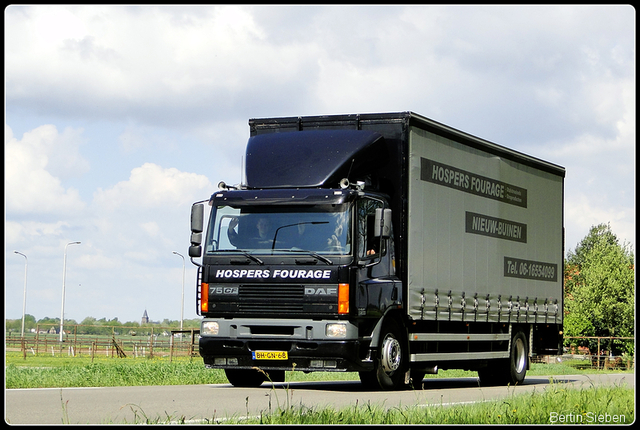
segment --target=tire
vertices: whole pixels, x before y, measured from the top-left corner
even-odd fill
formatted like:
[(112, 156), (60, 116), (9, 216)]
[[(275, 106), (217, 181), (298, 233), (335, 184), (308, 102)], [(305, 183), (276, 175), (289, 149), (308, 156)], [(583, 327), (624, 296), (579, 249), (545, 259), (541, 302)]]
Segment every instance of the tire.
[(528, 344), (526, 336), (522, 331), (518, 331), (512, 338), (509, 362), (509, 373), (507, 376), (507, 382), (513, 385), (520, 384), (524, 381), (526, 374), (528, 362)]
[(237, 387), (252, 388), (259, 387), (266, 379), (265, 375), (257, 370), (253, 369), (225, 369), (225, 373), (228, 380), (233, 386)]
[(383, 326), (380, 338), (380, 344), (376, 356), (374, 370), (369, 372), (360, 372), (359, 374), (361, 381), (366, 388), (370, 388), (386, 390), (397, 390), (404, 387), (405, 381), (405, 375), (408, 369), (406, 340), (404, 334), (396, 322), (390, 321)]
[(493, 360), (488, 363), (487, 367), (478, 370), (478, 374), (481, 386), (506, 385), (521, 385), (525, 378), (528, 362), (528, 343), (525, 334), (521, 331), (517, 331), (512, 338), (508, 359)]
[(379, 389), (379, 385), (378, 384), (376, 375), (376, 371), (360, 371), (359, 376), (361, 383), (364, 388), (368, 390), (372, 390)]
[(507, 360), (503, 359), (498, 360), (493, 360), (485, 367), (478, 370), (478, 374), (479, 378), (480, 386), (489, 387), (487, 386), (505, 385), (507, 384), (506, 373), (504, 370), (507, 364)]
[(410, 377), (410, 381), (411, 387), (415, 390), (419, 390), (423, 389), (423, 380), (426, 374), (427, 373), (423, 371), (411, 370)]

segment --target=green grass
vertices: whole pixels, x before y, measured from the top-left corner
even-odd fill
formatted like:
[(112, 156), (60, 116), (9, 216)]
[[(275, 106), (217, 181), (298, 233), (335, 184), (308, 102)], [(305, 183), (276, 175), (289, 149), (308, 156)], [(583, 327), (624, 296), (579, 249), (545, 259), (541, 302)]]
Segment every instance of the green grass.
[(224, 373), (220, 371), (207, 371), (199, 360), (176, 360), (170, 361), (159, 359), (118, 359), (104, 360), (85, 363), (67, 362), (61, 365), (52, 365), (52, 359), (47, 359), (39, 366), (20, 366), (14, 363), (8, 364), (5, 371), (6, 388), (38, 388), (61, 387), (99, 387), (122, 386), (165, 385), (214, 384), (227, 382)]
[[(550, 424), (554, 420), (559, 423), (598, 423), (598, 419), (609, 420), (618, 419), (630, 424), (634, 419), (634, 389), (623, 387), (599, 387), (568, 389), (560, 384), (552, 384), (544, 389), (529, 394), (515, 395), (503, 400), (454, 406), (437, 405), (431, 406), (387, 407), (383, 405), (363, 404), (341, 409), (311, 407), (304, 405), (291, 405), (284, 399), (280, 399), (277, 408), (263, 412), (259, 417), (210, 417), (205, 423), (238, 424), (473, 424)], [(168, 358), (95, 358), (92, 363), (89, 357), (75, 357), (28, 356), (26, 361), (19, 352), (6, 352), (5, 388), (73, 387), (209, 384), (228, 383), (222, 370), (205, 369), (200, 358), (174, 357), (171, 363)], [(533, 364), (528, 376), (611, 372), (576, 368), (571, 362), (550, 364)], [(286, 381), (358, 380), (357, 373), (317, 373), (287, 372)], [(147, 417), (141, 409), (135, 413), (135, 424), (184, 423), (184, 417)], [(447, 370), (426, 378), (476, 377), (478, 373), (456, 370)]]
[(614, 420), (628, 424), (634, 422), (634, 389), (619, 387), (600, 387), (588, 389), (567, 389), (554, 385), (541, 392), (535, 392), (531, 394), (515, 395), (505, 399), (482, 403), (453, 406), (417, 406), (385, 408), (384, 405), (374, 405), (368, 404), (339, 409), (309, 407), (302, 405), (274, 411), (256, 418), (225, 420), (225, 424), (233, 423), (256, 424), (549, 424), (560, 421), (576, 423), (596, 423), (599, 418), (610, 423)]
[[(169, 358), (117, 358), (97, 357), (92, 361), (90, 357), (76, 357), (58, 356), (54, 357), (44, 354), (36, 356), (28, 355), (25, 360), (19, 352), (6, 352), (5, 374), (6, 388), (94, 387), (120, 386), (161, 385), (218, 384), (227, 382), (223, 371), (205, 368), (200, 358), (176, 357), (170, 362)], [(534, 364), (528, 372), (528, 376), (577, 374), (603, 372), (602, 370), (577, 368), (568, 363)], [(322, 372), (307, 374), (300, 372), (287, 372), (286, 381), (297, 381), (358, 380), (357, 373)], [(477, 372), (455, 370), (440, 371), (438, 375), (426, 375), (427, 378), (477, 377)]]
[[(626, 387), (615, 386), (569, 389), (559, 384), (553, 384), (540, 391), (525, 394), (513, 395), (503, 399), (462, 405), (416, 405), (400, 407), (387, 407), (383, 404), (358, 404), (348, 407), (336, 409), (329, 407), (311, 407), (304, 405), (291, 405), (281, 399), (286, 406), (280, 406), (261, 412), (259, 416), (251, 416), (213, 417), (201, 420), (200, 424), (270, 424), (274, 425), (295, 424), (354, 424), (358, 425), (369, 424), (507, 424), (631, 424), (634, 420), (634, 390)], [(186, 418), (177, 416), (148, 417), (141, 408), (132, 407), (135, 417), (132, 424), (178, 424), (187, 422)], [(188, 424), (198, 424), (190, 420)]]

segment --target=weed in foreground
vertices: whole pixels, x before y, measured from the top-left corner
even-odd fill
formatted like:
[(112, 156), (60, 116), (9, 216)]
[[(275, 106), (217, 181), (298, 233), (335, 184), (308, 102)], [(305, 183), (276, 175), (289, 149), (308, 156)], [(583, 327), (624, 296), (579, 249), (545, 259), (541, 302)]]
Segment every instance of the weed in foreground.
[(541, 392), (536, 392), (511, 396), (505, 399), (474, 404), (448, 406), (442, 405), (397, 407), (387, 408), (381, 405), (370, 404), (340, 409), (310, 407), (303, 405), (276, 410), (272, 413), (261, 413), (260, 417), (254, 419), (248, 418), (241, 421), (230, 420), (225, 423), (250, 424), (491, 424), (550, 424), (558, 422), (591, 423), (630, 423), (634, 422), (634, 390), (627, 387), (600, 387), (576, 389), (568, 389), (561, 386), (554, 385)]

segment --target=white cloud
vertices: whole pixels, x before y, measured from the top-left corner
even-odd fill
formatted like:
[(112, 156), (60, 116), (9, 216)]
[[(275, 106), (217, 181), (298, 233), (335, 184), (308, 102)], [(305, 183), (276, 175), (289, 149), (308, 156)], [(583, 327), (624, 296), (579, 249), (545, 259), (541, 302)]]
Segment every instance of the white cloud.
[(42, 45), (54, 48), (59, 47), (65, 40), (72, 39), (81, 39), (86, 33), (86, 26), (82, 19), (77, 16), (67, 9), (46, 7), (46, 8), (40, 9), (34, 20), (35, 33), (39, 41)]
[(163, 168), (152, 163), (146, 163), (140, 167), (133, 169), (128, 180), (120, 182), (109, 189), (105, 190), (99, 189), (94, 196), (94, 202), (99, 210), (111, 213), (116, 212), (124, 208), (135, 208), (140, 211), (152, 209), (170, 210), (179, 206), (189, 205), (197, 199), (199, 193), (212, 191), (212, 185), (205, 176), (192, 173), (182, 172), (175, 168)]
[[(249, 8), (224, 6), (220, 7), (69, 7), (59, 10), (64, 16), (71, 15), (86, 24), (86, 35), (76, 31), (52, 39), (56, 46), (44, 45), (36, 36), (35, 22), (51, 12), (51, 8), (34, 6), (26, 8), (26, 19), (16, 19), (23, 8), (9, 7), (7, 33), (17, 35), (8, 38), (7, 55), (8, 98), (13, 102), (38, 112), (53, 109), (52, 105), (42, 106), (42, 93), (59, 100), (55, 107), (59, 112), (83, 116), (91, 115), (101, 118), (131, 119), (133, 114), (142, 123), (183, 125), (215, 120), (228, 113), (230, 105), (244, 105), (247, 101), (272, 104), (274, 100), (291, 100), (284, 94), (293, 91), (303, 94), (309, 86), (308, 76), (315, 63), (307, 46), (299, 46), (295, 41), (288, 46), (274, 46), (263, 41), (264, 37)], [(190, 114), (184, 115), (184, 108), (192, 110)], [(44, 65), (48, 73), (40, 73)]]
[(10, 127), (5, 124), (5, 191), (6, 207), (8, 212), (37, 214), (41, 216), (51, 214), (71, 214), (80, 212), (85, 206), (76, 189), (63, 187), (58, 176), (72, 172), (79, 174), (88, 171), (88, 164), (78, 153), (78, 137), (80, 132), (68, 128), (60, 135), (54, 125), (44, 125), (24, 134), (21, 140), (15, 138)]
[(160, 227), (157, 222), (155, 222), (151, 221), (151, 222), (142, 223), (140, 226), (149, 236), (154, 237), (158, 235), (160, 231)]
[(5, 221), (5, 240), (7, 244), (11, 244), (27, 242), (37, 242), (46, 237), (59, 236), (69, 227), (69, 223), (64, 221), (58, 221), (49, 223), (36, 221), (23, 221), (19, 222), (15, 221)]
[(98, 230), (94, 239), (96, 252), (114, 258), (125, 268), (121, 276), (126, 277), (121, 282), (128, 285), (138, 276), (135, 272), (142, 270), (137, 265), (144, 267), (156, 267), (152, 270), (160, 270), (166, 265), (165, 260), (171, 256), (171, 251), (188, 247), (189, 229), (189, 214), (192, 203), (211, 193), (213, 189), (211, 182), (205, 176), (192, 173), (182, 172), (175, 168), (166, 168), (150, 163), (146, 163), (142, 166), (132, 169), (129, 179), (120, 182), (105, 190), (99, 189), (95, 192), (91, 208), (94, 224)]
[(592, 227), (601, 224), (610, 224), (612, 232), (617, 236), (621, 244), (626, 243), (631, 243), (635, 248), (635, 209), (627, 207), (621, 204), (610, 206), (602, 205), (598, 200), (591, 197), (586, 193), (576, 193), (578, 194), (565, 196), (565, 218), (567, 234), (566, 248), (574, 250), (577, 244), (586, 237)]

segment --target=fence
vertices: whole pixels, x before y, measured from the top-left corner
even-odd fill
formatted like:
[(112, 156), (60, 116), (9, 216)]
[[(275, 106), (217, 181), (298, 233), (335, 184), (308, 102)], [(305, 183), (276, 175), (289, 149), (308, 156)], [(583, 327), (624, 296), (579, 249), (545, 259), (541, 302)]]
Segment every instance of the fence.
[[(153, 327), (97, 326), (75, 325), (65, 326), (65, 331), (62, 342), (53, 325), (38, 325), (33, 333), (26, 333), (23, 339), (19, 333), (5, 333), (5, 350), (21, 350), (25, 359), (27, 355), (50, 354), (54, 356), (77, 356), (138, 357), (150, 357), (158, 356), (171, 358), (181, 356), (199, 356), (198, 349), (199, 329), (176, 330), (171, 328), (161, 327)], [(86, 333), (92, 331), (97, 332), (93, 334)]]
[[(571, 358), (576, 358), (585, 361), (585, 367), (601, 369), (631, 369), (635, 367), (635, 349), (632, 355), (623, 354), (622, 356), (614, 356), (611, 351), (613, 350), (612, 345), (614, 341), (631, 342), (635, 342), (635, 337), (608, 337), (586, 336), (578, 336), (574, 337), (564, 337), (565, 341), (573, 339), (578, 340), (596, 341), (596, 351), (594, 354), (588, 347), (577, 346), (571, 345), (569, 350)], [(606, 344), (608, 347), (607, 351), (604, 349)]]

